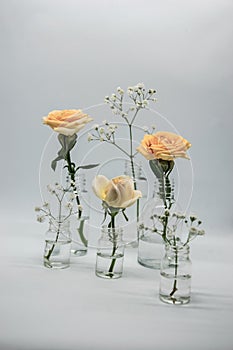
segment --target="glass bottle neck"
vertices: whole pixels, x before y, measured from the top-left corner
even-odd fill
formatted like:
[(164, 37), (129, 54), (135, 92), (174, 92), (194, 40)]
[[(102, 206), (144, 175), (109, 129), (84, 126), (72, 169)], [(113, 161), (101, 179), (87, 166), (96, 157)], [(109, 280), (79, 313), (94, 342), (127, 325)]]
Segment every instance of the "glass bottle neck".
[(123, 229), (121, 227), (111, 228), (107, 227), (102, 227), (101, 233), (102, 231), (102, 237), (110, 240), (111, 241), (118, 241), (122, 239)]
[(188, 245), (184, 245), (178, 244), (174, 245), (166, 244), (165, 247), (166, 255), (169, 257), (173, 257), (178, 255), (180, 258), (187, 259), (189, 258), (189, 253), (190, 249)]

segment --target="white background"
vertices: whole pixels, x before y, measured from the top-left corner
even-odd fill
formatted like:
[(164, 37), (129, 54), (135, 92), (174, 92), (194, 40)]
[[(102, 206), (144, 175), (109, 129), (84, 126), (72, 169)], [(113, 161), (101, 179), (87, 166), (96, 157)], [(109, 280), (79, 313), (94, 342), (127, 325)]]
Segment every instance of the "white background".
[[(0, 4), (1, 76), (0, 86), (1, 92), (1, 169), (0, 178), (1, 192), (0, 201), (1, 209), (0, 213), (1, 233), (12, 245), (17, 244), (19, 250), (27, 244), (27, 236), (14, 242), (13, 237), (21, 234), (18, 224), (31, 224), (30, 235), (37, 235), (40, 230), (44, 233), (45, 227), (35, 224), (34, 206), (40, 204), (39, 168), (42, 151), (52, 132), (50, 128), (42, 125), (41, 118), (53, 109), (83, 108), (104, 102), (104, 96), (112, 93), (119, 85), (124, 89), (139, 82), (144, 82), (146, 86), (157, 90), (158, 101), (154, 108), (174, 125), (181, 135), (192, 143), (190, 154), (194, 171), (194, 189), (191, 206), (203, 219), (208, 236), (204, 238), (211, 245), (211, 236), (231, 238), (232, 230), (232, 131), (233, 127), (232, 108), (232, 76), (233, 2), (229, 0), (174, 0), (116, 1), (92, 0), (2, 0)], [(96, 122), (112, 117), (108, 116), (98, 116)], [(230, 340), (226, 339), (226, 349), (230, 349)], [(221, 245), (221, 254), (224, 254), (224, 245)]]
[[(144, 82), (148, 88), (153, 86), (158, 92), (158, 102), (154, 108), (171, 122), (183, 136), (193, 144), (190, 153), (194, 170), (194, 190), (192, 207), (204, 220), (206, 227), (211, 230), (217, 228), (220, 235), (223, 227), (230, 227), (232, 223), (232, 167), (231, 142), (233, 121), (232, 114), (232, 33), (233, 2), (228, 0), (218, 1), (115, 1), (9, 0), (0, 3), (1, 29), (1, 131), (2, 166), (1, 177), (1, 219), (12, 217), (18, 220), (34, 220), (33, 208), (39, 201), (38, 171), (41, 154), (44, 146), (51, 134), (50, 128), (42, 125), (41, 118), (53, 109), (82, 108), (102, 103), (105, 95), (112, 93), (118, 85), (125, 88), (138, 82)], [(110, 118), (105, 116), (101, 120)]]

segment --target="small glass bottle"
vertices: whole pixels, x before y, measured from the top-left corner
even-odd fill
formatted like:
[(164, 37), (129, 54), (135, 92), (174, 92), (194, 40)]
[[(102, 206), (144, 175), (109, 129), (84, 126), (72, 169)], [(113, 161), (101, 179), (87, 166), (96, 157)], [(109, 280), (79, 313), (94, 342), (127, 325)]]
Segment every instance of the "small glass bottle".
[(143, 208), (139, 228), (138, 251), (138, 263), (143, 266), (149, 268), (156, 269), (160, 270), (161, 259), (162, 259), (164, 252), (164, 244), (163, 240), (156, 230), (159, 226), (157, 219), (157, 216), (162, 214), (164, 210), (164, 207), (160, 200), (155, 198), (151, 198), (147, 202)]
[(180, 305), (189, 303), (190, 299), (191, 289), (191, 261), (189, 257), (189, 245), (173, 245), (165, 244), (165, 254), (161, 262), (160, 279), (160, 289), (159, 294), (160, 300), (166, 303)]
[(98, 241), (98, 245), (96, 261), (96, 268), (95, 272), (98, 277), (109, 279), (116, 279), (121, 277), (123, 272), (124, 247), (124, 244), (122, 238), (123, 229), (118, 227), (114, 228), (103, 227), (100, 239)]
[(45, 235), (45, 239), (44, 262), (44, 266), (48, 268), (52, 268), (61, 269), (68, 268), (70, 265), (70, 259), (71, 237), (71, 233), (69, 227), (69, 220), (61, 221), (50, 220), (49, 228)]

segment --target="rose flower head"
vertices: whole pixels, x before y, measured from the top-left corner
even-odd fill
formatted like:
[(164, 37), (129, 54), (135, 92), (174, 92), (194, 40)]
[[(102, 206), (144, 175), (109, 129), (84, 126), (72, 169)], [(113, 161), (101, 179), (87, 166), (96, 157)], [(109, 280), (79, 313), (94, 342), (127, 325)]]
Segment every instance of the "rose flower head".
[(180, 136), (176, 134), (169, 132), (161, 131), (154, 134), (146, 134), (140, 144), (138, 148), (137, 146), (137, 151), (141, 153), (147, 160), (160, 159), (169, 161), (179, 157), (189, 159), (186, 153), (186, 151), (192, 146), (187, 140)]
[(103, 175), (99, 175), (94, 178), (92, 183), (92, 187), (95, 194), (98, 197), (103, 201), (110, 207), (123, 209), (128, 207), (134, 204), (138, 199), (142, 197), (142, 193), (138, 190), (134, 190), (134, 185), (133, 181), (131, 177), (122, 175), (114, 178), (110, 180)]
[(70, 110), (55, 110), (49, 113), (47, 117), (43, 117), (43, 123), (48, 125), (55, 131), (66, 136), (71, 136), (75, 134), (81, 130), (87, 123), (93, 120), (90, 116), (84, 113), (80, 110), (77, 110), (74, 109)]

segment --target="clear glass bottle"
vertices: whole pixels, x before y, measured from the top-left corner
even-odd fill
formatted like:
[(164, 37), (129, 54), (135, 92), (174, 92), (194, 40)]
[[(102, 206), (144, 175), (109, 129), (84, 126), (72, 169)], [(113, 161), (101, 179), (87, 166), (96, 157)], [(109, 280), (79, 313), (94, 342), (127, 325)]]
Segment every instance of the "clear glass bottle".
[(160, 289), (159, 294), (160, 300), (166, 303), (180, 305), (189, 303), (190, 299), (191, 289), (191, 261), (189, 257), (189, 245), (172, 245), (166, 244), (165, 249), (165, 254), (161, 262), (160, 279)]
[[(142, 198), (146, 198), (147, 197), (148, 187), (148, 182), (145, 174), (143, 170), (142, 165), (139, 161), (139, 163), (134, 162), (134, 175), (137, 186), (137, 189), (141, 191), (142, 193)], [(125, 165), (124, 174), (128, 176), (133, 177), (132, 170), (131, 162), (129, 160), (125, 160)], [(139, 200), (142, 201), (142, 199)]]
[(163, 240), (159, 234), (154, 230), (159, 228), (159, 223), (158, 223), (156, 215), (160, 215), (164, 212), (164, 207), (161, 201), (155, 198), (151, 198), (145, 205), (143, 208), (139, 228), (138, 251), (138, 263), (143, 266), (149, 268), (156, 269), (160, 270), (161, 259), (162, 259), (164, 252), (164, 244)]
[(132, 222), (128, 223), (127, 227), (125, 230), (125, 235), (128, 238), (127, 247), (137, 248), (138, 246), (139, 233), (138, 226), (139, 222), (138, 222), (141, 209), (144, 205), (146, 201), (148, 194), (148, 181), (141, 162), (134, 161), (134, 176), (133, 176), (132, 166), (130, 160), (125, 160), (124, 165), (124, 174), (133, 178), (134, 177), (135, 181), (137, 190), (140, 190), (142, 194), (142, 198), (133, 206), (127, 209), (128, 216), (134, 219)]
[(114, 228), (103, 227), (102, 230), (100, 239), (98, 241), (98, 245), (96, 261), (96, 268), (95, 272), (98, 277), (109, 279), (116, 279), (121, 277), (123, 272), (124, 248), (124, 244), (122, 238), (123, 229), (118, 227)]
[(64, 269), (70, 266), (70, 259), (71, 237), (71, 233), (69, 227), (69, 220), (61, 221), (50, 220), (49, 228), (45, 236), (45, 243), (44, 258), (43, 256), (44, 262), (44, 266), (48, 268)]
[(71, 226), (72, 238), (71, 251), (72, 255), (78, 257), (86, 255), (88, 250), (88, 241), (90, 210), (90, 200), (89, 195), (86, 184), (86, 177), (84, 173), (80, 173), (77, 177), (76, 182), (77, 190), (79, 197), (81, 208), (81, 217), (76, 216), (71, 218)]

